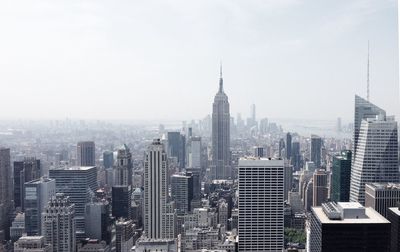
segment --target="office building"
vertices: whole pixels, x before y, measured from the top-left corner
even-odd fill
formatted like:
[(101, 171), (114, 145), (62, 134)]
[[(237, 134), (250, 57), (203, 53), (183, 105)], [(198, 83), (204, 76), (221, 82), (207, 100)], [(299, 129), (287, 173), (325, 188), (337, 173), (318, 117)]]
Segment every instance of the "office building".
[(78, 248), (77, 252), (111, 252), (111, 249), (109, 245), (104, 241), (99, 240), (95, 239), (87, 239), (85, 240), (81, 240), (80, 244), (79, 242), (78, 244)]
[(171, 193), (172, 199), (175, 203), (175, 206), (177, 214), (182, 215), (191, 211), (191, 202), (193, 198), (193, 177), (189, 175), (191, 174), (186, 175), (178, 174), (174, 174), (171, 178)]
[(167, 144), (168, 157), (173, 157), (177, 159), (179, 169), (183, 169), (185, 166), (185, 152), (186, 142), (185, 137), (183, 134), (182, 136), (180, 132), (168, 132), (167, 135), (167, 140), (168, 146)]
[(10, 221), (8, 216), (12, 207), (12, 177), (11, 172), (12, 174), (10, 159), (10, 149), (6, 148), (0, 147), (0, 240), (8, 239), (9, 235)]
[(174, 208), (168, 200), (168, 187), (169, 181), (167, 168), (168, 168), (167, 156), (163, 145), (159, 139), (155, 139), (146, 151), (144, 161), (144, 232), (146, 237), (154, 239), (167, 238), (175, 238), (174, 229), (174, 219), (173, 221)]
[(349, 150), (344, 150), (340, 154), (332, 156), (332, 164), (331, 187), (331, 200), (338, 202), (349, 202), (350, 188), (351, 164), (352, 156), (352, 152)]
[(311, 138), (311, 145), (310, 156), (310, 160), (315, 164), (317, 169), (321, 168), (321, 161), (322, 142), (322, 138), (316, 135), (312, 135)]
[(103, 164), (104, 168), (112, 168), (114, 164), (114, 153), (111, 151), (107, 151), (103, 152)]
[(287, 161), (285, 162), (284, 171), (284, 200), (288, 200), (288, 192), (292, 190), (293, 180), (293, 166), (287, 163)]
[(10, 230), (10, 237), (12, 242), (18, 241), (17, 240), (21, 237), (22, 237), (25, 232), (25, 214), (23, 213), (17, 213), (17, 214), (12, 223)]
[(42, 217), (42, 213), (47, 205), (50, 199), (55, 195), (56, 191), (56, 185), (55, 180), (49, 178), (44, 177), (25, 183), (25, 197), (24, 201), (25, 211), (25, 227), (27, 235), (31, 236), (40, 235), (42, 234), (41, 229)]
[(77, 238), (85, 238), (85, 221), (84, 217), (85, 213), (85, 205), (92, 200), (94, 194), (97, 190), (97, 171), (96, 167), (92, 167), (88, 166), (84, 167), (75, 166), (73, 167), (69, 167), (62, 169), (49, 169), (49, 177), (56, 180), (56, 192), (65, 194), (65, 196), (69, 196), (69, 200), (75, 205), (75, 212), (76, 226)]
[(298, 142), (292, 142), (292, 148), (291, 150), (292, 154), (291, 159), (291, 163), (293, 166), (294, 171), (299, 171), (301, 167), (301, 160), (300, 143)]
[(398, 151), (398, 142), (397, 123), (393, 117), (385, 117), (381, 115), (373, 119), (370, 118), (362, 120), (358, 138), (358, 142), (357, 151), (353, 160), (351, 173), (350, 194), (350, 201), (355, 202), (365, 203), (365, 183), (384, 182), (399, 182)]
[(45, 238), (42, 236), (22, 236), (19, 240), (14, 243), (14, 252), (46, 252), (61, 251), (59, 250), (53, 250), (52, 246), (50, 244), (46, 244), (45, 242)]
[(131, 250), (134, 244), (134, 225), (132, 221), (133, 220), (129, 220), (121, 219), (116, 221), (116, 252), (131, 252)]
[(121, 185), (119, 186), (113, 186), (112, 189), (112, 216), (113, 216), (117, 219), (121, 218), (130, 219), (131, 217), (131, 213), (130, 209), (131, 203), (131, 196), (132, 192), (130, 186)]
[(313, 206), (321, 206), (321, 204), (327, 201), (328, 197), (328, 173), (324, 170), (318, 169), (320, 170), (315, 171), (313, 175)]
[(39, 178), (41, 173), (40, 165), (40, 161), (35, 158), (24, 158), (24, 161), (15, 161), (14, 164), (14, 204), (15, 208), (20, 208), (24, 211), (24, 185), (25, 183)]
[(178, 245), (176, 240), (174, 239), (151, 239), (144, 237), (140, 237), (137, 241), (133, 249), (132, 248), (132, 252), (147, 252), (151, 251), (151, 252), (155, 251), (159, 251), (178, 252)]
[(383, 216), (387, 218), (387, 212), (389, 207), (395, 207), (399, 206), (400, 202), (400, 183), (365, 183), (365, 207), (371, 207)]
[(265, 156), (264, 152), (264, 148), (263, 147), (255, 146), (254, 148), (253, 146), (254, 157), (263, 157)]
[(77, 143), (77, 165), (80, 166), (95, 166), (95, 143), (92, 141), (82, 141)]
[(331, 202), (323, 204), (321, 207), (312, 207), (312, 211), (310, 224), (309, 245), (309, 252), (339, 251), (343, 252), (352, 251), (368, 251), (372, 252), (379, 251), (389, 251), (390, 245), (390, 222), (371, 208), (364, 208), (361, 204), (354, 202), (340, 202), (336, 203)]
[(108, 201), (95, 201), (86, 204), (85, 209), (85, 231), (86, 237), (90, 238), (104, 241), (108, 244), (110, 244), (112, 240), (112, 226), (113, 218), (110, 217), (110, 205)]
[(42, 215), (42, 234), (45, 238), (45, 244), (51, 244), (54, 252), (67, 252), (76, 251), (76, 241), (75, 230), (76, 226), (75, 219), (75, 205), (71, 202), (69, 197), (61, 193), (57, 193), (56, 195), (51, 198), (48, 205), (45, 209)]
[(191, 168), (200, 169), (202, 165), (201, 164), (201, 158), (202, 148), (201, 141), (201, 137), (194, 136), (190, 138), (190, 150), (188, 160), (188, 167)]
[(283, 233), (284, 227), (284, 160), (254, 159), (240, 159), (238, 166), (239, 175), (238, 176), (238, 192), (239, 196), (238, 201), (239, 215), (238, 232), (239, 240), (238, 245), (239, 251), (281, 251), (284, 247), (284, 237)]
[(387, 218), (388, 220), (391, 224), (391, 236), (390, 251), (393, 252), (398, 252), (400, 249), (400, 211), (399, 207), (393, 207), (388, 209), (387, 214)]
[(289, 161), (291, 159), (292, 155), (292, 137), (289, 131), (286, 135), (286, 157)]
[(114, 167), (114, 176), (113, 174), (114, 180), (114, 186), (132, 186), (132, 178), (133, 172), (132, 155), (130, 151), (130, 150), (126, 144), (124, 144), (118, 149), (117, 154), (117, 162), (115, 166)]
[(222, 68), (221, 68), (219, 84), (219, 90), (214, 98), (212, 116), (212, 158), (211, 177), (214, 179), (227, 179), (232, 176), (230, 156), (230, 117), (228, 96), (224, 92), (223, 87)]

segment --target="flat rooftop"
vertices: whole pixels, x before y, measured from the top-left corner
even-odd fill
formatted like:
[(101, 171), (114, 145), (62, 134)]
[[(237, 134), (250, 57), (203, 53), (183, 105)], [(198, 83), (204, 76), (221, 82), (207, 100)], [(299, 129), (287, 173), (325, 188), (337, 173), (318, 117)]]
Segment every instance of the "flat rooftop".
[(283, 166), (284, 164), (284, 160), (282, 159), (276, 159), (261, 157), (262, 158), (256, 157), (243, 157), (245, 158), (240, 158), (239, 161), (238, 166)]
[(390, 210), (396, 214), (396, 215), (400, 216), (400, 211), (398, 207), (390, 207), (392, 208), (387, 208)]
[(367, 183), (366, 186), (370, 186), (372, 188), (376, 190), (400, 190), (400, 183), (393, 183), (389, 182), (383, 183), (376, 182), (374, 183)]
[(70, 167), (65, 167), (58, 169), (51, 169), (54, 170), (71, 170), (84, 171), (89, 170), (97, 167), (95, 166), (72, 166)]
[[(319, 219), (322, 224), (383, 224), (390, 223), (389, 221), (373, 209), (374, 208), (369, 207), (365, 208), (365, 214), (367, 218), (346, 218), (337, 220), (333, 220), (329, 219), (327, 215), (323, 211), (322, 207), (312, 207), (312, 209), (317, 218)], [(355, 204), (352, 202), (345, 202), (350, 204), (348, 206), (352, 208), (352, 204)], [(353, 206), (359, 206), (359, 203), (355, 203), (357, 204)]]

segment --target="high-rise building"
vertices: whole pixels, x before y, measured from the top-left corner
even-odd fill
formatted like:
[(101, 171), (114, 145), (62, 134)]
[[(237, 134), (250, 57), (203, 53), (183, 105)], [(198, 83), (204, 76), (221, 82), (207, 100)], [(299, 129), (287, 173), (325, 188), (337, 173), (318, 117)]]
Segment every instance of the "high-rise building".
[(390, 220), (391, 226), (391, 237), (390, 252), (398, 252), (400, 249), (400, 211), (399, 207), (393, 207), (388, 209), (387, 214), (387, 218), (389, 222)]
[(311, 208), (314, 202), (313, 198), (314, 194), (313, 192), (314, 186), (313, 178), (306, 183), (306, 184), (303, 201), (304, 201), (304, 209), (307, 211), (311, 211)]
[(26, 158), (22, 161), (15, 161), (14, 164), (14, 204), (15, 208), (20, 208), (24, 211), (24, 185), (25, 183), (39, 178), (41, 173), (40, 164), (40, 160), (33, 158)]
[(292, 146), (291, 153), (292, 151), (291, 161), (292, 166), (293, 164), (294, 171), (299, 171), (301, 167), (301, 160), (300, 143), (298, 142), (292, 142)]
[(132, 192), (130, 186), (120, 185), (118, 186), (113, 186), (112, 189), (112, 214), (116, 219), (123, 218), (127, 219), (131, 218), (131, 213), (130, 209), (131, 203), (131, 196)]
[(263, 147), (255, 146), (254, 148), (253, 146), (254, 153), (254, 157), (263, 157), (265, 156), (264, 152), (264, 148)]
[(177, 159), (178, 164), (181, 169), (185, 167), (185, 148), (186, 142), (185, 137), (183, 134), (182, 136), (180, 132), (168, 132), (167, 137), (167, 141), (168, 145), (167, 149), (168, 153), (168, 157), (173, 157)]
[(19, 240), (14, 243), (14, 252), (47, 252), (60, 251), (58, 250), (53, 250), (52, 246), (50, 244), (46, 244), (45, 241), (45, 237), (43, 236), (22, 236)]
[(107, 151), (103, 152), (103, 162), (104, 168), (112, 168), (114, 164), (114, 153), (111, 151)]
[(41, 235), (42, 212), (43, 212), (49, 201), (56, 193), (56, 185), (55, 180), (50, 178), (42, 177), (42, 178), (30, 181), (25, 183), (25, 196), (24, 200), (25, 212), (25, 228), (27, 235), (32, 236), (37, 235)]
[(172, 199), (175, 203), (175, 207), (177, 212), (177, 214), (184, 214), (190, 212), (191, 208), (191, 202), (193, 198), (193, 178), (190, 174), (185, 175), (179, 174), (174, 174), (171, 178), (171, 193)]
[(190, 150), (188, 160), (188, 167), (191, 168), (195, 168), (200, 169), (201, 167), (201, 151), (202, 153), (201, 147), (202, 149), (201, 142), (201, 137), (195, 137), (195, 136), (190, 138)]
[(354, 149), (353, 154), (353, 158), (357, 157), (356, 156), (358, 146), (358, 142), (362, 121), (363, 119), (372, 118), (376, 118), (376, 116), (381, 115), (386, 116), (386, 112), (382, 109), (357, 95), (355, 95), (355, 106), (354, 127), (354, 139), (353, 143)]
[(134, 244), (134, 225), (132, 221), (133, 220), (129, 220), (121, 219), (116, 221), (116, 252), (131, 252), (131, 250)]
[(76, 228), (77, 238), (85, 238), (85, 205), (90, 202), (94, 195), (97, 189), (97, 171), (96, 167), (92, 167), (88, 166), (84, 167), (75, 166), (73, 167), (69, 167), (62, 169), (49, 169), (49, 177), (56, 180), (56, 192), (65, 194), (65, 196), (68, 196), (71, 203), (75, 204), (75, 210)]
[(240, 159), (238, 166), (239, 175), (238, 176), (238, 189), (239, 197), (238, 203), (239, 213), (238, 234), (239, 240), (238, 245), (239, 251), (282, 251), (284, 246), (284, 160), (255, 159)]
[(321, 204), (327, 201), (328, 197), (328, 173), (324, 170), (320, 169), (316, 171), (315, 171), (313, 175), (313, 206), (321, 206)]
[(82, 141), (77, 143), (77, 158), (78, 166), (95, 166), (95, 143), (92, 141)]
[(371, 207), (383, 216), (387, 217), (388, 208), (393, 207), (397, 207), (400, 203), (400, 183), (365, 183), (365, 207)]
[(115, 167), (114, 165), (114, 186), (118, 186), (122, 185), (127, 186), (131, 186), (132, 184), (133, 167), (132, 160), (132, 155), (130, 151), (130, 150), (126, 144), (125, 144), (119, 148), (117, 152), (117, 163)]
[(17, 240), (21, 237), (22, 237), (25, 232), (25, 214), (23, 213), (17, 213), (17, 214), (12, 223), (10, 230), (10, 237), (12, 242), (18, 241)]
[(112, 240), (112, 226), (113, 218), (110, 218), (110, 204), (106, 201), (100, 201), (96, 202), (91, 202), (85, 205), (85, 224), (86, 236), (90, 238), (104, 241), (108, 244), (110, 244)]
[(10, 149), (6, 148), (0, 147), (0, 240), (8, 239), (9, 233), (10, 224), (9, 216), (8, 216), (12, 207), (12, 177), (11, 172), (12, 174), (10, 159)]
[(226, 179), (232, 176), (231, 172), (230, 149), (230, 117), (228, 96), (224, 92), (223, 87), (222, 68), (221, 68), (219, 84), (219, 90), (214, 99), (212, 117), (212, 165), (211, 169), (212, 173), (211, 177), (214, 179)]
[(282, 137), (279, 141), (279, 145), (278, 149), (279, 148), (278, 150), (279, 154), (279, 158), (283, 158), (283, 151), (285, 148), (285, 141)]
[(286, 135), (286, 157), (289, 161), (292, 156), (292, 137), (289, 131)]
[(173, 208), (168, 201), (168, 167), (167, 156), (163, 145), (159, 139), (155, 139), (146, 151), (144, 159), (144, 228), (145, 236), (152, 239), (169, 238), (175, 238), (174, 229), (174, 222), (172, 218), (172, 224), (171, 223), (170, 217), (173, 217)]
[(61, 193), (57, 193), (55, 197), (54, 195), (49, 202), (42, 215), (42, 233), (45, 238), (45, 243), (52, 245), (53, 251), (56, 252), (67, 252), (76, 251), (76, 243), (75, 230), (76, 226), (75, 219), (75, 208), (74, 204), (70, 201), (69, 197)]
[(293, 166), (289, 164), (286, 161), (284, 168), (284, 200), (288, 200), (288, 194), (290, 190), (291, 192), (293, 180)]
[(316, 135), (312, 135), (311, 138), (311, 147), (310, 156), (310, 160), (316, 164), (317, 169), (321, 168), (321, 159), (322, 143), (322, 138)]
[(382, 115), (374, 119), (369, 118), (362, 120), (361, 127), (359, 133), (355, 156), (352, 164), (350, 190), (350, 201), (357, 202), (357, 201), (364, 205), (365, 199), (365, 183), (382, 182), (399, 182), (398, 153), (398, 142), (397, 123), (393, 117), (385, 117)]
[(220, 224), (226, 228), (228, 227), (228, 204), (223, 198), (218, 204), (218, 223)]
[(348, 202), (350, 193), (350, 184), (351, 168), (352, 152), (349, 150), (344, 150), (340, 154), (332, 156), (332, 165), (331, 188), (331, 200), (338, 202)]
[(330, 202), (322, 204), (322, 207), (312, 207), (312, 211), (310, 224), (309, 247), (308, 251), (313, 252), (338, 251), (344, 252), (357, 251), (389, 251), (390, 245), (390, 222), (371, 208), (365, 208), (358, 203), (341, 202), (337, 203)]

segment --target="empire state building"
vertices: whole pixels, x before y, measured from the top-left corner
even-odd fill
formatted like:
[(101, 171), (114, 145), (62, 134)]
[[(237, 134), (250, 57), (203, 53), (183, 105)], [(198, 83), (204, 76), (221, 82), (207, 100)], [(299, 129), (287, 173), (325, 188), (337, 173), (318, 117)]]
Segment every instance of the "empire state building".
[(214, 179), (227, 179), (231, 177), (230, 147), (230, 120), (229, 103), (227, 95), (224, 92), (223, 87), (222, 68), (221, 66), (219, 84), (219, 89), (218, 93), (214, 97), (212, 117), (212, 158), (211, 177)]

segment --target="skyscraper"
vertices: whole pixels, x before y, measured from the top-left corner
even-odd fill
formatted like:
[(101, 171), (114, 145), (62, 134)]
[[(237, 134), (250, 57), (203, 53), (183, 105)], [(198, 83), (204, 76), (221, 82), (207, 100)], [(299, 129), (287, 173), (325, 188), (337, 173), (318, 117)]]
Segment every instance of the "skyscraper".
[(198, 137), (194, 136), (190, 138), (190, 151), (188, 155), (189, 157), (188, 163), (188, 167), (191, 168), (200, 169), (201, 167), (201, 143), (201, 137)]
[(130, 186), (121, 185), (117, 185), (112, 187), (112, 216), (113, 216), (117, 219), (122, 218), (129, 219), (131, 216), (130, 205), (131, 207), (131, 195), (132, 191)]
[(56, 187), (55, 180), (43, 177), (42, 178), (25, 183), (25, 195), (24, 199), (25, 213), (25, 228), (27, 235), (41, 235), (41, 223), (42, 217), (41, 215), (48, 203), (51, 198), (55, 195), (56, 191)]
[(300, 145), (300, 143), (298, 142), (292, 142), (292, 146), (291, 153), (292, 151), (291, 164), (293, 165), (294, 171), (298, 171), (300, 170), (301, 162)]
[(129, 220), (121, 219), (116, 222), (116, 252), (130, 252), (134, 244), (134, 225), (132, 221), (133, 220)]
[(286, 135), (286, 157), (289, 161), (292, 155), (292, 137), (289, 131)]
[(370, 118), (362, 120), (361, 127), (359, 132), (355, 156), (353, 160), (351, 173), (350, 196), (350, 201), (357, 201), (364, 205), (365, 195), (365, 183), (382, 182), (399, 182), (398, 159), (398, 142), (397, 123), (393, 117), (388, 117), (381, 115), (374, 119)]
[(114, 153), (111, 151), (107, 151), (103, 152), (103, 162), (104, 168), (112, 168), (114, 164)]
[(171, 177), (171, 192), (172, 200), (174, 200), (175, 206), (178, 215), (179, 214), (184, 214), (188, 213), (191, 209), (190, 207), (191, 205), (191, 201), (193, 198), (193, 177), (189, 175), (175, 174)]
[(231, 172), (230, 151), (230, 120), (229, 103), (227, 95), (224, 92), (223, 87), (222, 68), (221, 66), (219, 85), (219, 90), (214, 99), (212, 117), (212, 178), (217, 179), (226, 179), (232, 176)]
[(312, 135), (311, 138), (311, 143), (310, 160), (315, 163), (317, 169), (319, 169), (321, 166), (321, 156), (322, 144), (322, 140), (319, 136), (315, 135)]
[(313, 173), (313, 206), (321, 206), (321, 204), (327, 201), (328, 197), (328, 175), (326, 171), (321, 169), (318, 170)]
[(389, 207), (395, 207), (399, 206), (400, 202), (400, 183), (365, 183), (365, 207), (371, 207), (379, 213), (385, 217), (387, 217), (387, 212)]
[(171, 212), (173, 209), (168, 201), (168, 176), (167, 167), (168, 169), (167, 157), (164, 146), (160, 141), (160, 139), (155, 139), (146, 151), (144, 159), (144, 228), (145, 236), (152, 239), (170, 238), (174, 238), (174, 230), (173, 219), (171, 224)]
[(75, 230), (76, 226), (75, 221), (75, 207), (73, 203), (69, 200), (69, 197), (61, 193), (58, 193), (50, 199), (48, 206), (45, 209), (43, 213), (42, 220), (42, 233), (45, 238), (45, 244), (51, 244), (54, 252), (67, 252), (76, 251), (76, 243)]
[(14, 164), (14, 204), (16, 208), (19, 207), (24, 211), (24, 185), (25, 183), (39, 178), (41, 173), (40, 164), (40, 160), (35, 158), (31, 157), (30, 158), (26, 158), (22, 161), (15, 161)]
[(132, 155), (130, 151), (130, 150), (126, 144), (124, 144), (118, 149), (117, 154), (117, 163), (115, 167), (114, 168), (114, 185), (121, 186), (131, 186), (132, 184), (133, 167), (132, 160)]
[(114, 218), (110, 217), (110, 204), (106, 201), (94, 201), (86, 204), (85, 209), (85, 224), (86, 236), (92, 239), (104, 240), (107, 244), (110, 244), (112, 239), (112, 223), (114, 220)]
[(77, 158), (78, 166), (95, 166), (95, 143), (92, 141), (82, 141), (77, 143)]
[(338, 202), (348, 202), (350, 193), (350, 184), (351, 166), (352, 154), (350, 150), (344, 150), (340, 154), (332, 156), (332, 165), (331, 188), (331, 200)]
[(238, 178), (238, 190), (239, 196), (238, 200), (239, 216), (238, 232), (239, 242), (239, 251), (282, 251), (284, 247), (284, 160), (254, 159), (240, 159), (238, 166), (239, 173)]
[(56, 193), (63, 193), (64, 195), (69, 197), (69, 201), (75, 205), (75, 210), (76, 228), (77, 238), (85, 238), (85, 220), (84, 216), (85, 212), (85, 207), (86, 203), (90, 202), (95, 193), (97, 189), (97, 171), (96, 167), (89, 167), (91, 166), (81, 167), (75, 166), (62, 169), (49, 169), (49, 177), (56, 180)]
[(10, 223), (8, 216), (10, 210), (12, 206), (12, 187), (11, 174), (12, 172), (10, 162), (10, 148), (4, 148), (0, 147), (0, 240), (4, 240), (9, 235), (9, 231)]
[(167, 136), (168, 148), (167, 147), (168, 153), (168, 157), (175, 157), (177, 160), (178, 164), (181, 169), (185, 167), (185, 148), (186, 142), (185, 137), (183, 134), (182, 136), (180, 132), (168, 132)]

